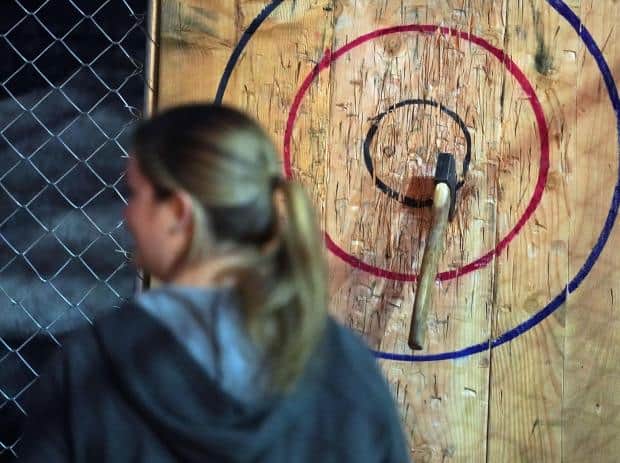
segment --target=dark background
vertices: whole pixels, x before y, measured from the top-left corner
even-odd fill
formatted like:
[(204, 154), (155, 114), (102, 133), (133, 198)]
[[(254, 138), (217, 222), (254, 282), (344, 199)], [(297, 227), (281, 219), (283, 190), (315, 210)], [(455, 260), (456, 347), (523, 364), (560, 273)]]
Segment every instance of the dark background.
[(130, 238), (122, 221), (124, 191), (123, 174), (132, 127), (142, 114), (144, 85), (143, 70), (146, 40), (146, 0), (0, 0), (0, 460), (12, 457), (12, 447), (19, 435), (18, 424), (24, 414), (21, 405), (46, 358), (62, 344), (62, 334), (119, 305), (133, 294), (136, 274), (128, 259), (127, 251), (131, 249)]

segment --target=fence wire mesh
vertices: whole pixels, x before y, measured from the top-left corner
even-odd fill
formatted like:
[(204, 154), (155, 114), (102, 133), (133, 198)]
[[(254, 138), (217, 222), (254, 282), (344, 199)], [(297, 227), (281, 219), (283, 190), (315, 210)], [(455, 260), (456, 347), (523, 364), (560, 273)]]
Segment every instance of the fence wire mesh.
[(96, 315), (119, 306), (133, 291), (136, 275), (128, 261), (129, 236), (121, 218), (125, 201), (124, 170), (130, 128), (141, 115), (144, 82), (143, 67), (146, 36), (146, 0), (3, 0), (0, 17), (0, 178), (0, 455), (13, 457), (19, 438), (19, 423), (28, 412), (23, 406), (23, 400), (38, 377), (43, 363), (62, 342), (62, 334), (82, 323), (91, 322)]

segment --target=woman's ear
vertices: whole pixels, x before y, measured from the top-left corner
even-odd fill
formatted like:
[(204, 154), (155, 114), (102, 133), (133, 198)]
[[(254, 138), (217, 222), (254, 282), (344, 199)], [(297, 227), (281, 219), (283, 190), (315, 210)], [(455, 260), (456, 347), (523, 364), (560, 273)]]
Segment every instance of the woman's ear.
[(172, 232), (176, 232), (189, 227), (192, 225), (193, 209), (194, 202), (190, 194), (183, 190), (176, 190), (169, 199), (172, 210), (172, 215), (173, 223), (170, 230)]

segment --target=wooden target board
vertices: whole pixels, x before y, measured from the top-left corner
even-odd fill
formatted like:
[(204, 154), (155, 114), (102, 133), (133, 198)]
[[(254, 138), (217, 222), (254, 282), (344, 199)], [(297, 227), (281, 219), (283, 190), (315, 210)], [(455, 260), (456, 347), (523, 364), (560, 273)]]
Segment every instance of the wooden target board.
[[(332, 314), (362, 335), (379, 358), (400, 408), (415, 462), (615, 461), (620, 453), (619, 328), (620, 267), (615, 256), (620, 237), (615, 224), (620, 201), (619, 162), (620, 103), (615, 78), (620, 74), (619, 7), (615, 0), (524, 0), (298, 0), (269, 1), (161, 0), (158, 109), (191, 101), (221, 101), (246, 110), (266, 126), (281, 149), (284, 173), (301, 181), (312, 195), (324, 233), (329, 264)], [(413, 352), (406, 343), (419, 269), (430, 224), (430, 202), (436, 154), (442, 150), (455, 154), (459, 184), (456, 215), (449, 227), (428, 324), (427, 349)]]

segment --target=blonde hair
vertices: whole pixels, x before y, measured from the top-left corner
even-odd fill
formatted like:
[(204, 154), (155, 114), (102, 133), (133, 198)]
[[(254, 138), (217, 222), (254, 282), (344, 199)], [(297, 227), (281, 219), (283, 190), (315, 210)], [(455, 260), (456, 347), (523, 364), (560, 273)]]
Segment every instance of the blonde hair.
[(272, 382), (275, 387), (285, 390), (293, 385), (302, 372), (325, 326), (327, 315), (326, 273), (322, 241), (311, 203), (300, 183), (283, 178), (276, 148), (264, 130), (250, 117), (229, 107), (212, 104), (197, 104), (177, 107), (164, 112), (145, 122), (137, 129), (134, 138), (134, 152), (140, 168), (153, 185), (158, 197), (164, 198), (181, 188), (193, 197), (194, 232), (186, 261), (207, 259), (215, 244), (237, 252), (243, 257), (225, 271), (227, 275), (234, 275), (243, 313), (246, 328), (252, 340), (266, 352), (272, 373)]

